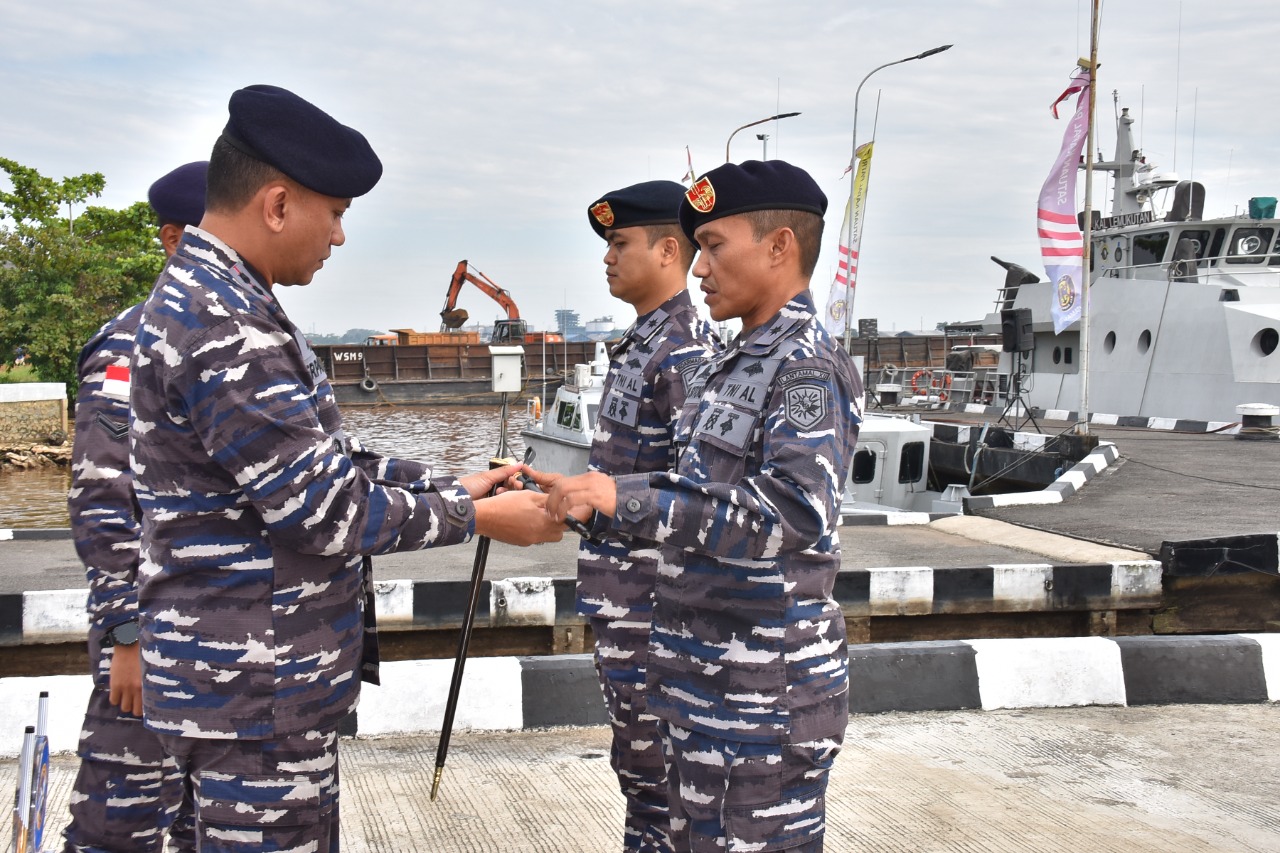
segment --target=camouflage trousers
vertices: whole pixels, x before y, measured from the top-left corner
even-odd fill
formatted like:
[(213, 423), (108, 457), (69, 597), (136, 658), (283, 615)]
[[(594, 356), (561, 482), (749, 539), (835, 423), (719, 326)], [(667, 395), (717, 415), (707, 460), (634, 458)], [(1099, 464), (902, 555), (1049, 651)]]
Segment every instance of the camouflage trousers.
[(764, 744), (735, 742), (674, 726), (660, 721), (671, 792), (671, 825), (675, 849), (684, 853), (744, 853), (748, 851), (791, 851), (795, 853), (821, 853), (825, 824), (825, 794), (831, 767), (843, 741), (843, 733), (833, 739), (787, 744)]
[(649, 634), (649, 621), (624, 622), (593, 618), (591, 624), (595, 639), (595, 662), (612, 728), (611, 762), (626, 801), (623, 848), (626, 853), (671, 853), (670, 829), (666, 771), (657, 719), (642, 710)]
[(160, 735), (161, 742), (168, 752), (186, 765), (194, 795), (196, 836), (201, 853), (256, 853), (260, 851), (308, 851), (312, 853), (336, 853), (339, 849), (339, 788), (338, 741), (336, 729), (304, 732), (275, 740), (229, 740)]
[(101, 632), (90, 631), (90, 657), (96, 673), (77, 750), (81, 763), (70, 798), (70, 822), (64, 831), (65, 853), (161, 853), (168, 833), (171, 852), (195, 850), (190, 793), (184, 794), (183, 775), (177, 762), (165, 754), (156, 735), (144, 728), (141, 717), (123, 713), (110, 703), (108, 686), (112, 649), (100, 647)]

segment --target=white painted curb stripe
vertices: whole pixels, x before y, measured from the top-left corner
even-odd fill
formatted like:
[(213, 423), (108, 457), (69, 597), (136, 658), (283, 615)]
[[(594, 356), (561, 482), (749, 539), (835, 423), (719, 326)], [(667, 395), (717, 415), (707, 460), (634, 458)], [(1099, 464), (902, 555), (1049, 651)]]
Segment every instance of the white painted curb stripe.
[(1261, 645), (1265, 679), (1267, 685), (1268, 699), (1273, 702), (1280, 702), (1280, 634), (1243, 634), (1242, 636), (1257, 642)]
[(1120, 650), (1117, 644), (1101, 637), (1075, 638), (986, 640), (967, 641), (975, 649), (980, 693), (983, 710), (1094, 705), (1126, 705), (1126, 698)]

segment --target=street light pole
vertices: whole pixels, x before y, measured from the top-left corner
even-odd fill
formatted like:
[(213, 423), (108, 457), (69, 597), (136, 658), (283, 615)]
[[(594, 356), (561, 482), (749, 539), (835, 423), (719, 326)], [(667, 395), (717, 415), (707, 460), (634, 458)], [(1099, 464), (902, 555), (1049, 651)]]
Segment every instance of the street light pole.
[(738, 132), (744, 129), (771, 121), (773, 121), (800, 115), (799, 111), (775, 115), (748, 123), (734, 130), (730, 135), (726, 142), (725, 159), (726, 163), (730, 162), (730, 144), (734, 136)]
[(763, 146), (762, 155), (762, 161), (767, 160), (767, 146), (770, 135), (762, 133), (756, 135), (757, 139), (761, 141)]
[[(855, 99), (853, 125), (853, 146), (850, 170), (855, 169), (857, 157), (857, 134), (858, 102), (862, 86), (872, 75), (886, 67), (924, 58), (950, 49), (953, 45), (943, 45), (906, 58), (884, 64), (873, 69), (860, 82), (855, 92)], [(846, 272), (845, 319), (844, 347), (847, 353), (850, 349), (853, 300), (852, 279), (847, 268)], [(856, 173), (850, 175), (849, 209), (852, 210), (856, 181)], [(850, 216), (848, 228), (844, 236), (846, 245), (852, 253), (852, 216)]]

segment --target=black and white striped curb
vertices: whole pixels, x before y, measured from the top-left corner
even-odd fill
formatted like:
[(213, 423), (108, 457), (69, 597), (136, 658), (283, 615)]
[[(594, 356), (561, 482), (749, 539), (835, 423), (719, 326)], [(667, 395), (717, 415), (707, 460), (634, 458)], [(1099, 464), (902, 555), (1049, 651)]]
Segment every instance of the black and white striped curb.
[[(971, 640), (849, 646), (850, 712), (861, 713), (1192, 703), (1259, 703), (1280, 701), (1280, 634)], [(590, 654), (561, 656), (475, 658), (468, 661), (455, 726), (464, 730), (518, 730), (571, 725), (604, 725), (607, 719)], [(452, 660), (394, 661), (383, 665), (381, 687), (365, 686), (357, 713), (347, 721), (344, 733), (368, 736), (439, 731), (452, 671)], [(37, 693), (46, 689), (51, 696), (49, 727), (52, 750), (67, 751), (75, 749), (90, 688), (88, 675), (0, 679), (0, 755), (16, 755), (24, 726), (33, 723)]]
[[(1089, 414), (1088, 423), (1099, 426), (1109, 426), (1195, 433), (1219, 432), (1225, 435), (1233, 435), (1239, 432), (1241, 424), (1235, 421), (1217, 422), (1184, 419), (1118, 415), (1094, 412)], [(938, 408), (942, 410), (1001, 418), (1005, 414), (1005, 407), (976, 404), (948, 404)], [(1075, 411), (1031, 408), (1031, 414), (1038, 419), (1059, 422), (1073, 423), (1079, 421), (1079, 413)], [(1011, 408), (1008, 413), (1010, 417), (1023, 418), (1027, 416), (1024, 407), (1018, 405)]]
[[(1159, 560), (1137, 560), (1090, 564), (1021, 564), (938, 568), (915, 566), (840, 570), (835, 581), (834, 596), (846, 617), (983, 613), (1135, 610), (1160, 606), (1163, 571)], [(580, 625), (586, 621), (575, 612), (575, 577), (525, 577), (483, 581), (474, 624), (489, 628)], [(69, 589), (0, 594), (0, 646), (83, 641), (87, 634), (86, 589)], [(375, 582), (379, 630), (453, 629), (462, 625), (470, 590), (469, 581), (388, 580)]]

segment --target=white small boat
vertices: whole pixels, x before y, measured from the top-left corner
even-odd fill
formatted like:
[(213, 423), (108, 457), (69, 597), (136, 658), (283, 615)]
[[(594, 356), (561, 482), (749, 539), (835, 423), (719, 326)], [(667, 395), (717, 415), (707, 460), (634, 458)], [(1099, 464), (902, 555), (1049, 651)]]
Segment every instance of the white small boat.
[(537, 419), (520, 433), (526, 447), (534, 451), (533, 466), (539, 470), (569, 475), (583, 473), (587, 470), (594, 428), (601, 401), (605, 378), (609, 365), (608, 353), (603, 342), (597, 342), (593, 360), (588, 364), (576, 364), (572, 375), (557, 389), (554, 398)]
[[(932, 429), (904, 417), (866, 413), (860, 432), (858, 446), (842, 499), (841, 515), (902, 511), (921, 512), (961, 512), (959, 502), (940, 506), (941, 493), (926, 489)], [(520, 432), (525, 445), (535, 451), (533, 464), (537, 469), (570, 475), (587, 471), (593, 432), (609, 362), (603, 344), (598, 344), (596, 357), (590, 365), (576, 365), (573, 377), (558, 388), (554, 399), (539, 419)]]

